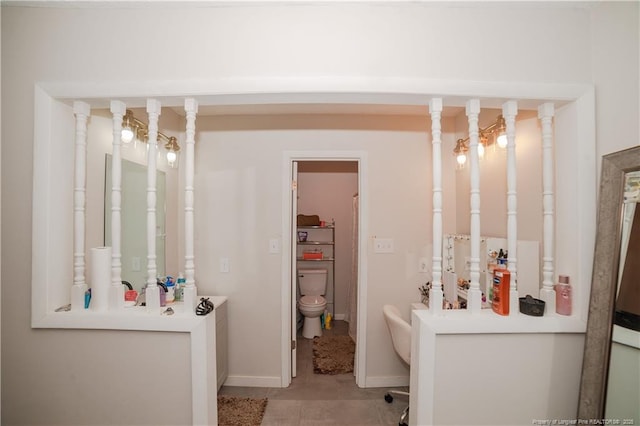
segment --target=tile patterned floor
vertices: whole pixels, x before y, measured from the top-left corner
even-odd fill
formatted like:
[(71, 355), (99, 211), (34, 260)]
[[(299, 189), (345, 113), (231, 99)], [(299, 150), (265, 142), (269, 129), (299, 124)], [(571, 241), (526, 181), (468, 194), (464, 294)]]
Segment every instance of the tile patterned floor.
[[(263, 426), (325, 425), (376, 426), (387, 426), (398, 425), (399, 417), (408, 403), (408, 399), (400, 395), (390, 404), (384, 401), (385, 388), (373, 388), (361, 389), (355, 383), (355, 379), (352, 373), (337, 375), (322, 375), (313, 373), (312, 356), (312, 341), (298, 336), (297, 365), (297, 375), (288, 388), (222, 387), (220, 394), (260, 398), (268, 398), (267, 408), (262, 422)], [(348, 324), (343, 321), (335, 321), (332, 330), (325, 330), (325, 334), (347, 334)], [(394, 388), (405, 392), (408, 388)]]

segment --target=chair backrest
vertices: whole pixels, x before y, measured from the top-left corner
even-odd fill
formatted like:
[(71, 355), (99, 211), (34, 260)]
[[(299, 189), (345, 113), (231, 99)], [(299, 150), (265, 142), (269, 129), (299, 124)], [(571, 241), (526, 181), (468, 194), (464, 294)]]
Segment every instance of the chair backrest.
[(410, 324), (403, 320), (397, 307), (390, 305), (383, 305), (383, 311), (384, 317), (390, 331), (394, 348), (398, 355), (408, 364), (410, 364), (411, 346), (411, 328)]

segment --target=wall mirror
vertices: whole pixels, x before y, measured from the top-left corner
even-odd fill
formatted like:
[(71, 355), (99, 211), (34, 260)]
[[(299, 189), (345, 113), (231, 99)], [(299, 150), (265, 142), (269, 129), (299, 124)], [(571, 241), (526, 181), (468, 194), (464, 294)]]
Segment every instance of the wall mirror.
[(640, 168), (640, 146), (603, 156), (599, 197), (596, 243), (591, 292), (584, 353), (578, 412), (578, 419), (617, 419), (623, 424), (635, 424), (640, 418), (640, 332), (637, 327), (640, 316), (640, 264), (637, 260), (640, 244), (640, 209), (636, 209), (637, 197), (637, 179)]
[[(466, 299), (466, 290), (460, 280), (468, 282), (470, 277), (470, 256), (471, 251), (469, 235), (452, 235), (446, 234), (443, 239), (443, 290), (447, 300)], [(540, 245), (538, 241), (517, 240), (517, 246), (519, 275), (517, 285), (519, 297), (524, 297), (529, 294), (538, 296), (540, 288), (540, 262), (539, 257)], [(480, 274), (479, 278), (480, 288), (483, 293), (483, 308), (491, 308), (490, 292), (488, 286), (494, 269), (501, 267), (501, 262), (506, 260), (508, 243), (506, 238), (480, 236)]]
[[(146, 285), (147, 277), (147, 166), (127, 160), (122, 159), (122, 171), (121, 248), (122, 280), (127, 281), (139, 292)], [(166, 177), (164, 171), (157, 170), (156, 238), (157, 276), (166, 276), (165, 258), (166, 222)], [(112, 178), (111, 155), (106, 153), (105, 166), (104, 215), (104, 246), (111, 246), (111, 186)]]

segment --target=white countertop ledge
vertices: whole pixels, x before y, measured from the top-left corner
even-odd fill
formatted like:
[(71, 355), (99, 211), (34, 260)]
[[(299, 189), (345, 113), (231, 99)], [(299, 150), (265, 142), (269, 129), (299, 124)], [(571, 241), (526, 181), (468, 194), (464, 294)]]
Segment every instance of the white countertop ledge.
[[(88, 329), (126, 330), (145, 331), (191, 332), (209, 316), (199, 316), (194, 313), (184, 312), (183, 303), (177, 302), (160, 308), (157, 314), (148, 312), (146, 307), (140, 306), (126, 307), (118, 311), (95, 312), (88, 309), (80, 311), (54, 312), (49, 312), (42, 317), (33, 320), (32, 328)], [(198, 296), (208, 298), (214, 303), (214, 310), (227, 300), (227, 296)], [(160, 313), (171, 307), (174, 311), (174, 315), (165, 315)]]
[(640, 349), (640, 332), (626, 328), (620, 326), (615, 323), (613, 327), (612, 337), (612, 341), (621, 344), (628, 346), (633, 348)]
[(474, 314), (466, 310), (445, 310), (439, 315), (434, 315), (427, 309), (417, 309), (412, 309), (412, 322), (420, 321), (421, 325), (428, 327), (434, 334), (497, 334), (520, 333), (584, 333), (586, 329), (586, 322), (575, 316), (546, 315), (541, 317), (534, 317), (518, 313), (514, 316), (502, 316), (495, 313), (490, 309), (484, 309)]

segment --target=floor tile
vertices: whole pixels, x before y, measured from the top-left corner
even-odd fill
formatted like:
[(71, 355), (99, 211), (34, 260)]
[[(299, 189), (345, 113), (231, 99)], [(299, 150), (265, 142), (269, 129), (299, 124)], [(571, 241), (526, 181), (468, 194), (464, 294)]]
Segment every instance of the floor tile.
[(370, 400), (353, 400), (349, 401), (339, 400), (317, 400), (303, 403), (300, 418), (300, 425), (379, 425), (381, 420), (379, 413), (375, 408), (375, 402)]
[[(312, 340), (298, 336), (297, 365), (297, 374), (288, 388), (222, 387), (220, 394), (257, 398), (267, 398), (268, 402), (262, 424), (264, 426), (324, 425), (377, 426), (396, 426), (404, 409), (408, 404), (408, 398), (401, 396), (394, 397), (393, 403), (387, 403), (384, 398), (387, 388), (359, 388), (355, 383), (355, 377), (352, 373), (333, 375), (314, 374), (312, 362)], [(325, 330), (325, 335), (346, 335), (348, 331), (348, 323), (341, 321), (334, 321), (332, 330)], [(407, 391), (408, 387), (397, 387), (392, 389)]]
[(303, 402), (294, 400), (279, 400), (269, 399), (261, 425), (266, 426), (276, 425), (283, 426), (292, 426), (300, 424), (300, 413)]

